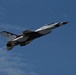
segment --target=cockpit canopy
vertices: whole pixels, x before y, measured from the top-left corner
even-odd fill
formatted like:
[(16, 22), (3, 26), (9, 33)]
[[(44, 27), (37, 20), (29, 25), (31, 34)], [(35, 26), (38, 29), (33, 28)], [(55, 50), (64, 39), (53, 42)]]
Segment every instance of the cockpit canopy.
[(56, 22), (51, 22), (53, 23), (49, 23), (48, 25), (54, 24)]
[(45, 26), (54, 24), (56, 22), (51, 22), (53, 23), (46, 24)]

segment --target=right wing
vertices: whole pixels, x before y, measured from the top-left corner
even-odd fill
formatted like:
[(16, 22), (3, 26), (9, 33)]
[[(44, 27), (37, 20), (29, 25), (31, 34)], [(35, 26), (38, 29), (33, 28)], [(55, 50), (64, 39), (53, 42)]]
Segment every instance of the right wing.
[(23, 36), (26, 37), (27, 37), (31, 34), (36, 33), (36, 32), (28, 30), (24, 30), (26, 31), (23, 31)]
[(5, 37), (9, 40), (11, 40), (15, 39), (18, 35), (14, 34), (10, 32), (5, 31), (1, 31), (3, 32), (0, 32), (1, 35)]
[(23, 31), (23, 36), (28, 39), (26, 40), (29, 41), (39, 37), (43, 35), (38, 32), (34, 31), (26, 30), (27, 31)]

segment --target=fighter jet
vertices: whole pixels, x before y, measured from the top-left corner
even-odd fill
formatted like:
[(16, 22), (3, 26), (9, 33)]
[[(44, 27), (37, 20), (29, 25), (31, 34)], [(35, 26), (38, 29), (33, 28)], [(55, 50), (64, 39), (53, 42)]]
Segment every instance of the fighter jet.
[(17, 45), (24, 46), (28, 44), (35, 39), (45, 35), (51, 33), (53, 29), (57, 28), (64, 25), (68, 23), (69, 22), (55, 22), (57, 23), (53, 23), (47, 24), (45, 25), (40, 28), (33, 31), (31, 30), (27, 30), (23, 31), (22, 35), (17, 35), (7, 31), (4, 31), (0, 32), (0, 34), (4, 36), (9, 39), (8, 43), (6, 44), (7, 48), (7, 50), (11, 50), (13, 47)]

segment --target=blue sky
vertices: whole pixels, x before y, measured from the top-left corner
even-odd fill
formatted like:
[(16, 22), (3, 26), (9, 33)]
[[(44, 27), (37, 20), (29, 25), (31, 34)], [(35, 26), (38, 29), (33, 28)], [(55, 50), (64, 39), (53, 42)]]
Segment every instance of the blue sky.
[(8, 51), (4, 48), (4, 49), (2, 48), (6, 45), (7, 41), (7, 40), (1, 36), (0, 37), (0, 75), (76, 75), (76, 16), (75, 18), (76, 12), (76, 1), (74, 0), (37, 0), (0, 0), (0, 31), (6, 30), (17, 34), (22, 34), (22, 31), (29, 29), (34, 30), (48, 23), (53, 22), (59, 22), (66, 21), (70, 22), (66, 25), (62, 27), (56, 29), (52, 31), (52, 33), (35, 40), (33, 42), (26, 46), (22, 47), (18, 46), (13, 49), (14, 50)]

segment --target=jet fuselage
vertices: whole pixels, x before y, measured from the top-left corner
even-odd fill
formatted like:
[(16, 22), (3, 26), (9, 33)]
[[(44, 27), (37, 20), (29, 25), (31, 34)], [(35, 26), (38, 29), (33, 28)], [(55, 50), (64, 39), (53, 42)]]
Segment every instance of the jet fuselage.
[(68, 23), (69, 22), (56, 22), (58, 23), (53, 23), (47, 24), (40, 28), (34, 31), (31, 31), (27, 30), (23, 32), (23, 35), (18, 36), (14, 39), (8, 42), (7, 45), (7, 49), (10, 50), (15, 46), (18, 45), (23, 46), (28, 44), (33, 40), (40, 37), (45, 35), (49, 33), (51, 33), (52, 30), (60, 26), (62, 26)]

